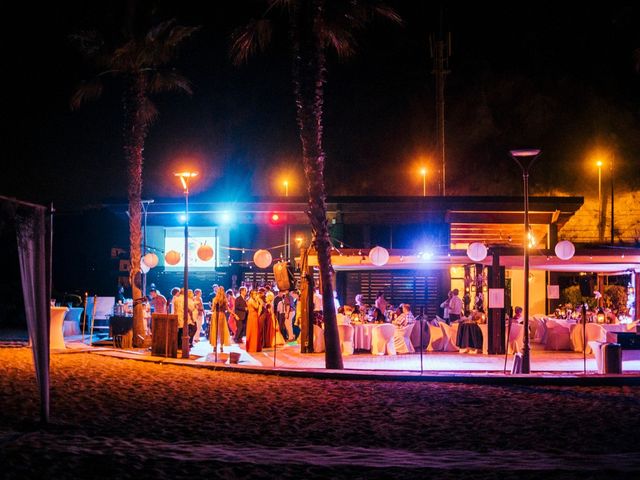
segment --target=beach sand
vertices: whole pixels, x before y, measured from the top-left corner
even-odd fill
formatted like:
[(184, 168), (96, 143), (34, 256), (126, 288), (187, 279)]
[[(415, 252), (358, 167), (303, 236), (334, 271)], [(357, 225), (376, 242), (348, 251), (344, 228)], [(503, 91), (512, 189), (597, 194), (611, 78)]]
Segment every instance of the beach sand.
[(0, 468), (5, 478), (426, 478), (452, 479), (457, 478), (636, 478), (640, 469), (640, 387), (586, 387), (492, 386), (437, 383), (325, 380), (234, 373), (117, 359), (85, 353), (51, 355), (51, 426), (41, 430), (37, 425), (39, 407), (31, 351), (26, 348), (0, 348)]

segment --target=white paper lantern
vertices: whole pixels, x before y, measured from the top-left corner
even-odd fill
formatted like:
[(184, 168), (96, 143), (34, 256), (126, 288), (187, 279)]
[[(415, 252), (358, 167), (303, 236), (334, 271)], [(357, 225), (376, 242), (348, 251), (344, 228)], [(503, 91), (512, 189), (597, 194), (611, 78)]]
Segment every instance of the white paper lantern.
[(150, 270), (150, 268), (145, 262), (143, 256), (140, 261), (140, 268), (143, 274), (147, 274)]
[(575, 253), (575, 247), (571, 241), (564, 240), (557, 243), (555, 247), (555, 252), (558, 258), (562, 260), (568, 260), (572, 258)]
[(368, 254), (371, 263), (377, 266), (382, 266), (386, 264), (389, 259), (389, 255), (388, 251), (384, 248), (379, 246), (376, 246), (370, 250), (369, 255)]
[(255, 265), (259, 268), (266, 268), (270, 266), (272, 262), (272, 255), (268, 250), (260, 249), (255, 252), (253, 258)]
[(487, 247), (483, 243), (479, 242), (474, 242), (469, 245), (467, 249), (467, 255), (472, 261), (479, 262), (483, 261), (487, 256)]
[(158, 256), (154, 253), (147, 253), (147, 254), (143, 256), (142, 260), (145, 265), (150, 269), (155, 267), (157, 266), (159, 261)]

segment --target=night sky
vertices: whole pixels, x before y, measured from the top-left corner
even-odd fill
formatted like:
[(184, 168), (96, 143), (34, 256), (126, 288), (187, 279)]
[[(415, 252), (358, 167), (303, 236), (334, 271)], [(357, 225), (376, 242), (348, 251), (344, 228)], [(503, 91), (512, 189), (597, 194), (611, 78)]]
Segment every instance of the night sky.
[[(640, 182), (637, 165), (640, 154), (640, 73), (634, 67), (634, 51), (640, 47), (640, 5), (636, 2), (602, 2), (594, 8), (557, 2), (498, 4), (458, 2), (444, 4), (445, 29), (452, 34), (452, 54), (446, 92), (448, 194), (521, 194), (520, 172), (508, 155), (509, 148), (538, 147), (544, 151), (530, 178), (532, 194), (559, 193), (590, 195), (597, 187), (597, 173), (591, 153), (598, 146), (615, 152), (616, 184), (620, 189), (638, 189)], [(234, 67), (227, 56), (231, 31), (262, 11), (261, 2), (182, 2), (158, 2), (157, 18), (176, 17), (180, 23), (203, 27), (182, 49), (175, 66), (193, 82), (194, 95), (166, 94), (154, 97), (161, 114), (151, 130), (145, 150), (144, 193), (145, 198), (180, 198), (180, 189), (171, 174), (177, 164), (191, 158), (203, 174), (194, 189), (201, 199), (242, 199), (252, 195), (283, 194), (277, 178), (290, 171), (290, 195), (303, 194), (286, 33), (276, 37), (272, 49), (241, 67)], [(112, 84), (101, 99), (71, 113), (67, 103), (76, 84), (91, 72), (70, 43), (67, 35), (85, 28), (116, 32), (120, 2), (61, 2), (35, 6), (23, 4), (6, 11), (2, 42), (5, 75), (3, 151), (8, 168), (0, 181), (1, 193), (35, 201), (52, 201), (63, 209), (89, 204), (126, 201), (126, 176), (122, 148), (120, 91)], [(328, 193), (338, 195), (421, 195), (421, 180), (416, 170), (419, 159), (435, 153), (435, 88), (427, 38), (438, 27), (439, 7), (436, 2), (388, 1), (405, 20), (402, 26), (377, 21), (359, 40), (358, 55), (345, 62), (330, 54), (325, 103), (326, 174)], [(436, 192), (436, 178), (430, 177), (428, 191)]]

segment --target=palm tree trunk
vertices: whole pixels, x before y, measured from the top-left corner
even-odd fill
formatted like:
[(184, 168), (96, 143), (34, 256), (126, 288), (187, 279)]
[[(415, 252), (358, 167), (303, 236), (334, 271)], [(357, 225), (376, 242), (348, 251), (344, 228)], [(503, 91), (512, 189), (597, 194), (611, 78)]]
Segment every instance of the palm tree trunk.
[(128, 185), (130, 258), (131, 264), (130, 274), (133, 302), (133, 343), (135, 347), (143, 347), (145, 341), (144, 308), (142, 300), (140, 263), (141, 259), (141, 204), (142, 182), (143, 152), (147, 130), (147, 124), (142, 113), (145, 97), (145, 82), (143, 76), (138, 76), (126, 94), (124, 100), (125, 116), (124, 147), (127, 164)]
[(307, 186), (309, 209), (308, 213), (314, 234), (322, 287), (323, 309), (325, 328), (325, 355), (326, 369), (343, 369), (343, 364), (339, 339), (336, 315), (333, 298), (333, 269), (331, 263), (331, 244), (326, 213), (326, 195), (323, 175), (325, 156), (322, 146), (322, 127), (325, 62), (324, 49), (319, 36), (323, 16), (324, 0), (294, 1), (293, 25), (291, 30), (293, 39), (293, 76), (296, 105), (296, 113), (302, 147), (303, 163)]

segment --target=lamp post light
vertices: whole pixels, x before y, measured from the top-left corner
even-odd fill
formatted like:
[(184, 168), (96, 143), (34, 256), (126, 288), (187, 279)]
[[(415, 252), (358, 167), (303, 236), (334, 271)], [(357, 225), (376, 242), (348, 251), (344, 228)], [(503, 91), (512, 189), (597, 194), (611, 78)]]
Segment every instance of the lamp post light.
[(524, 291), (523, 313), (524, 317), (523, 328), (524, 329), (522, 373), (530, 374), (530, 353), (529, 330), (529, 235), (529, 226), (528, 211), (529, 207), (528, 188), (528, 182), (529, 170), (535, 161), (541, 153), (541, 149), (523, 149), (521, 150), (511, 150), (510, 153), (513, 159), (522, 170), (524, 194), (524, 233), (523, 237)]
[(284, 180), (283, 184), (285, 191), (285, 197), (288, 197), (288, 188), (289, 184), (288, 180)]
[(188, 237), (189, 209), (188, 205), (189, 187), (188, 183), (190, 179), (195, 177), (199, 174), (196, 172), (187, 172), (182, 172), (174, 173), (174, 176), (179, 177), (182, 184), (185, 197), (185, 217), (184, 240), (184, 269), (183, 292), (183, 302), (184, 306), (183, 313), (183, 325), (182, 348), (182, 358), (189, 358), (190, 348), (189, 350), (188, 303)]
[(423, 182), (423, 197), (426, 197), (426, 179), (427, 169), (424, 167), (423, 167), (420, 172), (422, 176)]

